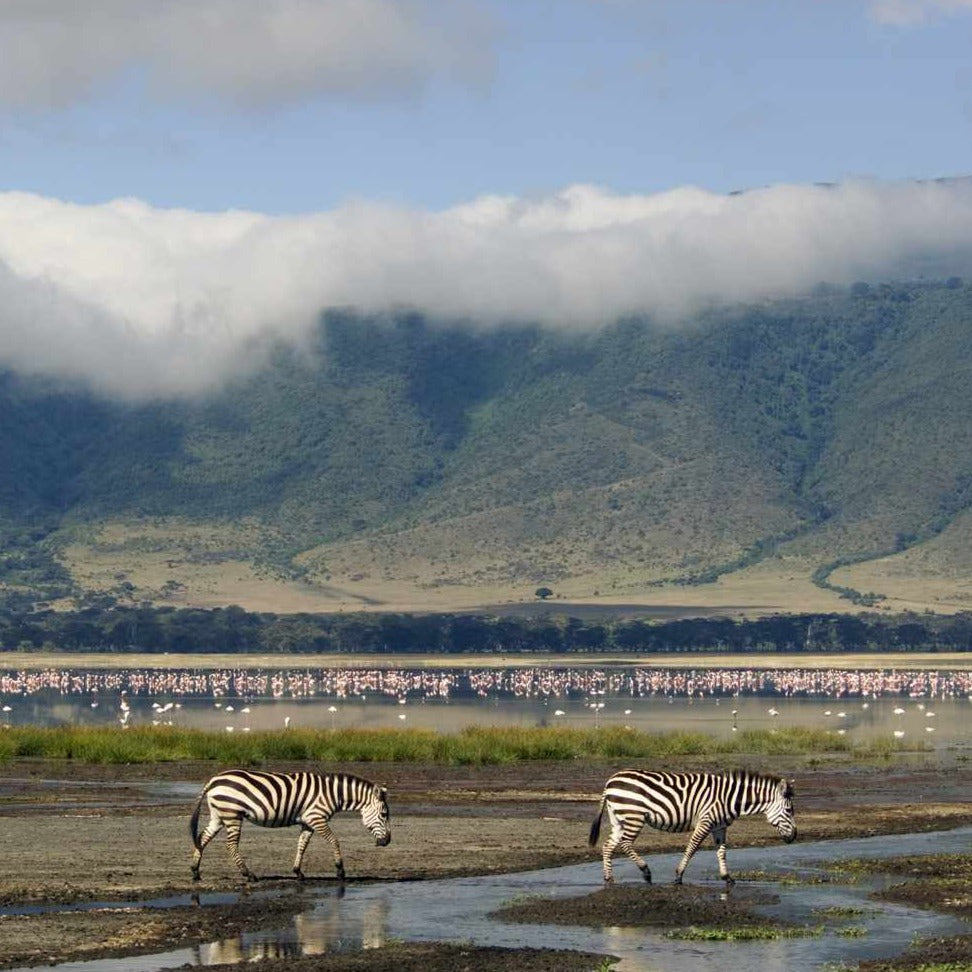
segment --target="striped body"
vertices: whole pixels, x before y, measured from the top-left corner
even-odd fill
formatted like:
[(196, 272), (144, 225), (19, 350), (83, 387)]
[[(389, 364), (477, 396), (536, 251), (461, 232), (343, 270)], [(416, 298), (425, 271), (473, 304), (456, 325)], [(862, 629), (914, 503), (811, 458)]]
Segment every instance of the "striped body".
[(638, 865), (646, 881), (652, 881), (647, 863), (633, 850), (633, 842), (645, 824), (662, 831), (692, 833), (676, 872), (675, 882), (680, 884), (684, 870), (702, 842), (711, 834), (716, 845), (720, 875), (729, 884), (733, 883), (726, 865), (726, 833), (728, 826), (740, 816), (763, 813), (787, 843), (795, 840), (796, 832), (793, 816), (792, 785), (784, 779), (743, 770), (714, 773), (677, 773), (624, 770), (611, 777), (604, 788), (599, 813), (591, 828), (590, 844), (596, 846), (603, 814), (607, 811), (612, 830), (602, 849), (604, 881), (613, 880), (611, 859), (615, 850), (620, 849)]
[[(248, 820), (260, 826), (279, 827), (299, 825), (301, 829), (293, 870), (298, 878), (303, 878), (301, 863), (307, 844), (315, 832), (323, 836), (332, 846), (337, 874), (342, 880), (345, 875), (339, 844), (327, 821), (338, 811), (360, 810), (363, 823), (373, 834), (378, 845), (385, 846), (391, 841), (386, 788), (349, 774), (320, 774), (301, 772), (285, 774), (240, 770), (218, 774), (207, 782), (197, 801), (190, 822), (190, 830), (195, 850), (192, 867), (193, 878), (198, 881), (201, 856), (208, 842), (224, 827), (230, 855), (244, 877), (253, 879), (238, 849), (243, 820)], [(208, 805), (210, 820), (204, 831), (199, 834), (198, 823), (204, 801)]]

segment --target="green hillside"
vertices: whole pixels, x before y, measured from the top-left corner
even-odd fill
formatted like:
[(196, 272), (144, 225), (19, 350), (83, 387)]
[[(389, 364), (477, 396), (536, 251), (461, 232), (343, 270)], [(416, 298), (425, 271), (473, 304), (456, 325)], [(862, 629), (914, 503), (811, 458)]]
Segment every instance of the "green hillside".
[[(938, 538), (964, 530), (972, 497), (972, 289), (955, 281), (835, 290), (821, 286), (813, 296), (707, 313), (678, 328), (629, 319), (587, 335), (511, 326), (494, 330), (428, 322), (415, 315), (363, 320), (348, 314), (327, 314), (310, 349), (279, 348), (268, 366), (205, 399), (128, 406), (10, 374), (0, 374), (0, 583), (57, 593), (88, 586), (122, 589), (136, 561), (154, 557), (170, 571), (168, 594), (185, 588), (179, 564), (250, 564), (255, 579), (297, 582), (322, 591), (358, 578), (363, 591), (400, 582), (417, 589), (526, 590), (539, 582), (601, 594), (670, 582), (697, 585), (756, 564), (794, 564), (826, 586), (834, 569), (900, 551), (946, 549)], [(110, 582), (85, 582), (84, 562), (96, 556)], [(134, 582), (139, 596), (155, 598), (160, 589)]]

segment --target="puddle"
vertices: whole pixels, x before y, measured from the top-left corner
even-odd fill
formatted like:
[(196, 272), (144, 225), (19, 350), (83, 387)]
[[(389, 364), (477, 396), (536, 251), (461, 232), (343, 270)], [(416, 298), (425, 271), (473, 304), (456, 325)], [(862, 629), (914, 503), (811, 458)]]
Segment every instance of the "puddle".
[[(724, 972), (728, 958), (734, 967), (773, 972), (818, 968), (824, 964), (893, 956), (904, 950), (914, 937), (953, 935), (968, 929), (959, 919), (895, 904), (868, 900), (868, 893), (883, 882), (881, 878), (853, 885), (814, 884), (800, 885), (749, 882), (749, 886), (780, 895), (779, 904), (758, 909), (768, 915), (817, 926), (822, 922), (814, 912), (826, 908), (863, 908), (867, 913), (848, 922), (831, 922), (822, 937), (741, 943), (669, 941), (656, 931), (625, 928), (596, 929), (501, 923), (486, 916), (513, 898), (535, 895), (550, 897), (586, 895), (601, 887), (600, 861), (580, 865), (515, 874), (409, 883), (351, 884), (339, 896), (332, 887), (309, 895), (309, 908), (283, 929), (254, 932), (192, 948), (138, 957), (136, 966), (141, 972), (279, 957), (322, 954), (349, 949), (379, 947), (390, 939), (409, 941), (462, 940), (485, 946), (570, 948), (619, 956), (618, 972)], [(951, 831), (730, 850), (730, 865), (737, 871), (762, 869), (813, 870), (814, 863), (845, 858), (967, 852), (972, 838), (972, 826)], [(67, 972), (131, 972), (133, 958), (32, 966)], [(695, 859), (687, 877), (691, 883), (717, 885), (715, 854), (704, 851)], [(659, 876), (673, 874), (679, 854), (648, 856), (653, 871)], [(618, 860), (615, 875), (619, 882), (637, 884), (641, 881), (630, 862)], [(850, 939), (836, 932), (844, 924), (866, 927), (866, 935)], [(183, 897), (144, 903), (158, 908), (187, 902)], [(235, 899), (233, 895), (204, 895), (202, 905)]]

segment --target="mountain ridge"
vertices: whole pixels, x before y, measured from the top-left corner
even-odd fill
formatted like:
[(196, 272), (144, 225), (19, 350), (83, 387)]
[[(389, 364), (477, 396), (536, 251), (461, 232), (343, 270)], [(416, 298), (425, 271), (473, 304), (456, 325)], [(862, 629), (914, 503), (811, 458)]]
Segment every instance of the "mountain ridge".
[[(265, 367), (201, 399), (125, 404), (8, 373), (0, 374), (0, 584), (56, 597), (94, 591), (167, 603), (223, 603), (248, 585), (271, 593), (299, 587), (323, 609), (366, 603), (422, 606), (429, 598), (475, 603), (529, 596), (540, 583), (571, 597), (660, 597), (669, 586), (722, 595), (729, 577), (758, 588), (760, 578), (800, 578), (799, 610), (806, 596), (882, 605), (882, 591), (855, 587), (857, 565), (908, 553), (920, 577), (911, 599), (897, 561), (885, 571), (897, 593), (885, 602), (958, 610), (972, 606), (969, 569), (933, 541), (946, 533), (954, 550), (968, 530), (972, 487), (972, 289), (956, 280), (819, 288), (813, 295), (706, 312), (677, 329), (634, 317), (586, 334), (561, 333), (530, 326), (477, 330), (412, 314), (375, 318), (326, 313), (308, 350), (281, 346)], [(861, 574), (877, 584), (873, 566)]]

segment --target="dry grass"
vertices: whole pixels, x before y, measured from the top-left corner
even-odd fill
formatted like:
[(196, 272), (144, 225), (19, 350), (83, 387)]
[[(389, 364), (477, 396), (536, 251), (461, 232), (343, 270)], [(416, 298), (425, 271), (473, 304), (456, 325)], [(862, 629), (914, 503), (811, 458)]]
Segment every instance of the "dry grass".
[(896, 555), (877, 559), (837, 571), (830, 577), (833, 583), (864, 591), (877, 591), (886, 596), (886, 604), (893, 610), (923, 610), (927, 608), (943, 613), (972, 610), (972, 513), (963, 513), (939, 535), (924, 543)]
[[(550, 546), (551, 576), (540, 580), (522, 579), (494, 548), (465, 551), (458, 534), (438, 548), (422, 530), (317, 548), (300, 555), (297, 564), (310, 570), (307, 580), (289, 580), (248, 560), (266, 543), (279, 538), (254, 523), (205, 526), (170, 520), (108, 523), (67, 545), (61, 558), (83, 589), (167, 605), (209, 607), (237, 604), (248, 610), (279, 613), (368, 611), (413, 612), (453, 612), (474, 610), (483, 605), (532, 602), (539, 582), (553, 588), (557, 600), (608, 606), (615, 604), (718, 610), (739, 617), (783, 612), (802, 613), (858, 612), (860, 607), (812, 584), (811, 575), (819, 560), (809, 557), (778, 557), (726, 575), (709, 584), (656, 586), (657, 571), (629, 564), (592, 571), (584, 563), (569, 564), (572, 574), (553, 577), (563, 560), (557, 546)], [(910, 552), (836, 571), (834, 583), (888, 595), (875, 610), (952, 612), (972, 609), (972, 560), (962, 542), (969, 522)]]

